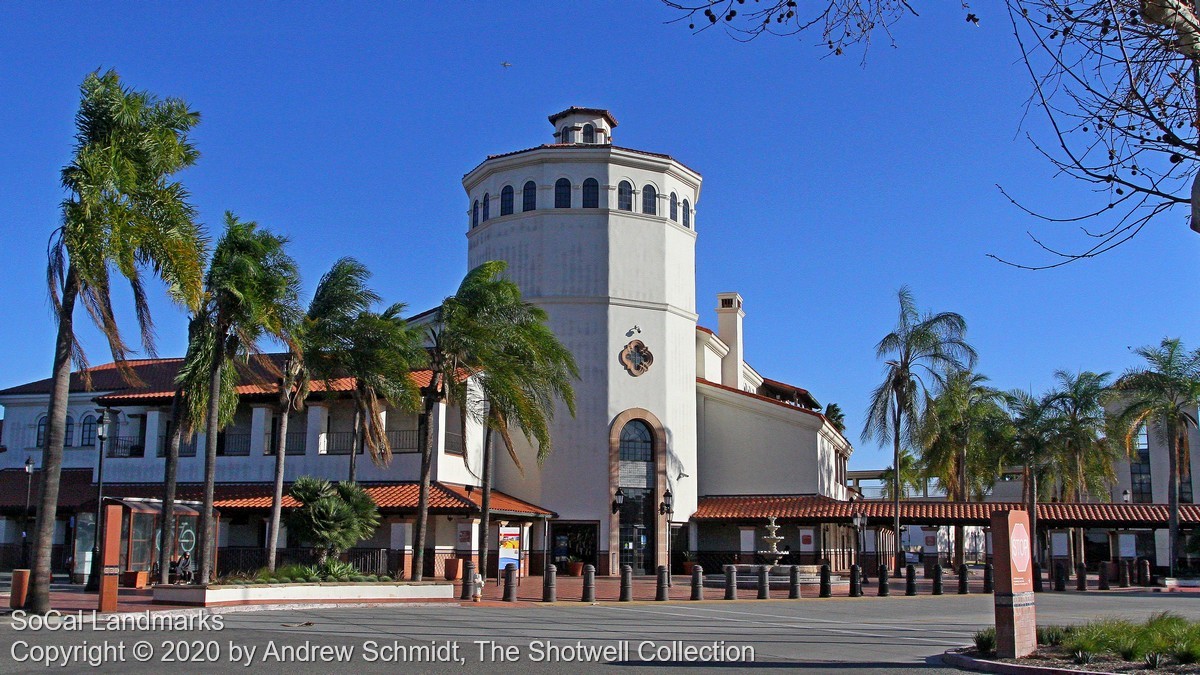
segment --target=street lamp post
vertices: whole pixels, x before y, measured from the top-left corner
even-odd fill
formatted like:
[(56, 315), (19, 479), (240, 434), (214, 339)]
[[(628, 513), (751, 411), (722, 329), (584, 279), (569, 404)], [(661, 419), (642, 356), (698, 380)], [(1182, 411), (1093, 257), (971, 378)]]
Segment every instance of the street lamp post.
[(852, 519), (853, 525), (855, 529), (856, 539), (856, 549), (855, 562), (860, 565), (860, 568), (866, 569), (862, 564), (861, 555), (862, 557), (862, 538), (861, 536), (867, 520), (865, 515), (859, 512), (854, 512)]
[(100, 560), (103, 510), (103, 473), (105, 453), (104, 448), (105, 442), (109, 436), (108, 424), (111, 417), (117, 411), (107, 408), (96, 409), (100, 416), (97, 424), (98, 456), (97, 483), (97, 503), (95, 516), (92, 555), (88, 580), (85, 588), (85, 592), (99, 592), (101, 569), (101, 564)]
[(668, 572), (668, 586), (671, 586), (672, 569), (671, 552), (671, 517), (673, 514), (673, 496), (669, 488), (664, 493), (659, 507), (660, 515), (666, 515), (666, 535), (667, 568)]
[(31, 491), (32, 477), (35, 467), (35, 463), (32, 457), (27, 457), (24, 466), (25, 471), (27, 475), (27, 490), (25, 503), (25, 507), (23, 513), (22, 536), (22, 564), (25, 568), (29, 566), (29, 555), (28, 538), (27, 533), (29, 524), (30, 516)]

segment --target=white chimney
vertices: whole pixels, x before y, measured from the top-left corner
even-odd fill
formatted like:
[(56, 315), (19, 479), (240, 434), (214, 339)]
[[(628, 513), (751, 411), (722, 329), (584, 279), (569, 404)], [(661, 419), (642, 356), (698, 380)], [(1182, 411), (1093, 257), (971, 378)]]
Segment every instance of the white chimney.
[(741, 390), (745, 390), (745, 380), (743, 367), (744, 357), (743, 339), (742, 334), (744, 313), (742, 309), (743, 299), (737, 292), (718, 294), (718, 305), (716, 310), (718, 321), (718, 337), (729, 347), (729, 351), (722, 359), (722, 384)]

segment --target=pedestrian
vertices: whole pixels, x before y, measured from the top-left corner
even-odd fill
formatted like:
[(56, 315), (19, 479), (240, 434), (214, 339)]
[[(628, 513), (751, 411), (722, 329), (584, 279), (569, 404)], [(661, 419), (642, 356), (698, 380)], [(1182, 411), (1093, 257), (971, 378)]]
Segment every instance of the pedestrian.
[(190, 553), (184, 552), (179, 560), (177, 567), (178, 578), (181, 583), (191, 583), (192, 577), (190, 558)]

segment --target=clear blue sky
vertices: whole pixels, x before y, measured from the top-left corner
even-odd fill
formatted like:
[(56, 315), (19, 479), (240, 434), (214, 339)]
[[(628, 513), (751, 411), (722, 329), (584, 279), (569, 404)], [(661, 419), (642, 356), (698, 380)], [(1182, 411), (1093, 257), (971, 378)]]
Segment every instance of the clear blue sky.
[[(533, 4), (67, 3), (9, 4), (0, 31), (0, 130), (0, 225), (5, 253), (0, 273), (0, 387), (49, 376), (54, 332), (43, 280), (47, 237), (58, 220), (58, 172), (70, 155), (79, 81), (93, 68), (116, 68), (130, 86), (185, 99), (204, 116), (194, 138), (204, 156), (183, 177), (206, 224), (215, 231), (225, 209), (286, 234), (305, 275), (306, 296), (333, 260), (349, 254), (367, 263), (384, 298), (424, 310), (451, 293), (465, 272), (466, 199), (459, 180), (485, 156), (550, 141), (546, 116), (573, 104), (609, 108), (621, 123), (614, 136), (620, 145), (671, 154), (705, 176), (697, 213), (697, 298), (702, 323), (714, 327), (715, 293), (738, 290), (746, 299), (747, 359), (764, 375), (808, 388), (822, 402), (838, 401), (846, 411), (850, 438), (856, 442), (870, 391), (882, 375), (872, 347), (895, 323), (897, 287), (909, 283), (922, 307), (965, 314), (985, 372), (998, 387), (1045, 389), (1055, 369), (1123, 370), (1136, 362), (1127, 349), (1176, 335), (1199, 347), (1191, 287), (1200, 245), (1179, 211), (1156, 223), (1131, 243), (1098, 259), (1043, 273), (1013, 270), (984, 257), (993, 252), (1024, 262), (1041, 262), (1025, 231), (1077, 248), (1086, 242), (1075, 227), (1038, 223), (1006, 202), (996, 183), (1047, 212), (1070, 213), (1095, 205), (1087, 187), (1056, 175), (1025, 138), (1026, 130), (1046, 140), (1041, 117), (1022, 119), (1029, 88), (1004, 15), (984, 13), (979, 28), (967, 24), (955, 3), (929, 2), (897, 28), (897, 50), (877, 41), (864, 64), (857, 55), (829, 59), (809, 41), (778, 38), (740, 45), (716, 30), (694, 36), (657, 2), (579, 2), (547, 8)], [(154, 306), (162, 355), (182, 353), (185, 317), (161, 299)], [(891, 453), (858, 441), (851, 468), (886, 467)], [(95, 331), (81, 332), (93, 363), (109, 359)]]

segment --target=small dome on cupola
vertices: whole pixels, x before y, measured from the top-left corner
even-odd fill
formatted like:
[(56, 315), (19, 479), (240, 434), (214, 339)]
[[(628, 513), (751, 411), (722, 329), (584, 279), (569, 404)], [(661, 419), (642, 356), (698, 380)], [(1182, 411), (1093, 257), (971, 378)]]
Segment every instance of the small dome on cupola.
[(555, 128), (554, 137), (557, 144), (612, 144), (612, 130), (618, 123), (608, 110), (574, 106), (549, 117), (549, 121)]

